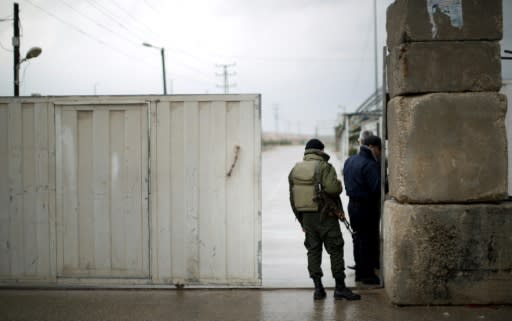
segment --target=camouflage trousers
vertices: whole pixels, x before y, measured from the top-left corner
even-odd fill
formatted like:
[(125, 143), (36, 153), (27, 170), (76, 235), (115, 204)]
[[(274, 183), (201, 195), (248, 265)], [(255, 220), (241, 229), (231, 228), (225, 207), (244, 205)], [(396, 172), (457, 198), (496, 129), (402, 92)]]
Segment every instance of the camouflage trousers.
[(344, 269), (344, 262), (343, 247), (344, 243), (339, 224), (338, 219), (332, 216), (326, 216), (322, 218), (319, 213), (304, 213), (303, 218), (303, 228), (305, 232), (305, 240), (304, 244), (307, 250), (308, 266), (310, 277), (322, 277), (323, 273), (321, 267), (323, 245), (330, 256), (331, 266), (331, 271), (334, 278), (344, 280), (345, 276)]

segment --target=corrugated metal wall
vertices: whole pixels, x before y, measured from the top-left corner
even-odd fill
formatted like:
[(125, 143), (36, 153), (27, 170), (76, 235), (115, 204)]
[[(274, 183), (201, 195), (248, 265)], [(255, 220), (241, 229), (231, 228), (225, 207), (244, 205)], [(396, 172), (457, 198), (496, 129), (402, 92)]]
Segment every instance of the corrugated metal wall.
[(51, 151), (53, 132), (53, 110), (52, 105), (44, 102), (29, 103), (1, 101), (0, 106), (0, 178), (0, 246), (0, 279), (11, 279), (46, 280), (54, 277), (54, 253), (52, 248), (51, 235), (54, 204), (52, 197), (54, 193), (54, 165)]
[(58, 276), (105, 277), (137, 277), (141, 278), (149, 276), (148, 241), (148, 164), (147, 105), (143, 104), (125, 105), (80, 105), (76, 106), (56, 105), (56, 140), (57, 234)]
[(260, 265), (255, 259), (261, 258), (260, 165), (260, 111), (256, 101), (199, 101), (160, 102), (154, 105), (156, 126), (153, 130), (155, 151), (153, 166), (159, 174), (155, 176), (153, 185), (157, 191), (152, 202), (155, 206), (157, 232), (154, 236), (159, 260), (155, 263), (158, 278), (176, 283), (218, 283), (223, 284), (231, 282), (257, 284), (261, 278)]
[(0, 284), (83, 284), (87, 285), (124, 284), (190, 284), (261, 285), (260, 107), (258, 95), (181, 96), (79, 97), (0, 99), (0, 175), (9, 179), (0, 181)]

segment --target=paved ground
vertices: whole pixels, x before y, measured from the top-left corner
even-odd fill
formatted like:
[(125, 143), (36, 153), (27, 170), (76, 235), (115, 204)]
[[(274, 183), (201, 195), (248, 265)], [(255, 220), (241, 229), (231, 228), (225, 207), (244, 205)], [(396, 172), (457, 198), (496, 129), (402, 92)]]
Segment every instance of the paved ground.
[[(328, 298), (323, 301), (313, 301), (311, 286), (306, 270), (305, 250), (302, 244), (303, 235), (289, 207), (288, 196), (287, 174), (295, 162), (300, 159), (303, 152), (303, 147), (283, 147), (263, 153), (263, 281), (264, 289), (223, 289), (209, 290), (205, 289), (169, 290), (0, 290), (0, 320), (146, 320), (341, 320), (360, 321), (390, 320), (394, 321), (403, 320), (418, 321), (437, 320), (456, 321), (485, 320), (512, 321), (512, 306), (396, 307), (390, 303), (383, 289), (358, 291), (363, 297), (361, 301), (353, 302), (332, 300), (332, 289), (328, 289)], [(343, 227), (345, 242), (345, 257), (347, 262), (353, 263), (351, 238)], [(326, 255), (323, 263), (326, 283), (332, 286), (333, 282), (330, 276), (329, 260)], [(354, 286), (353, 272), (348, 269), (347, 284)], [(340, 166), (337, 160), (333, 158), (333, 163), (339, 173)], [(274, 289), (284, 286), (288, 289)], [(308, 287), (307, 291), (298, 287)]]
[(331, 298), (332, 290), (328, 292), (329, 297), (322, 301), (313, 301), (310, 290), (291, 289), (285, 290), (154, 290), (119, 291), (96, 290), (86, 291), (52, 291), (0, 290), (0, 320), (95, 320), (147, 320), (221, 320), (225, 321), (234, 320), (329, 320), (366, 321), (387, 320), (394, 321), (403, 320), (418, 321), (437, 320), (445, 321), (475, 320), (512, 321), (512, 306), (476, 307), (397, 307), (390, 304), (382, 290), (374, 290), (362, 291), (363, 299), (357, 302), (335, 301)]
[[(302, 159), (304, 146), (286, 146), (277, 148), (264, 152), (262, 156), (262, 202), (263, 224), (262, 229), (263, 237), (263, 287), (270, 288), (311, 287), (312, 284), (306, 269), (306, 251), (303, 244), (304, 240), (304, 235), (290, 207), (289, 199), (288, 174), (294, 164)], [(344, 251), (346, 264), (353, 265), (353, 250), (351, 237), (348, 231), (342, 226), (343, 235), (345, 242)], [(334, 283), (330, 270), (330, 262), (329, 257), (325, 251), (321, 265), (325, 276), (323, 280), (326, 285), (333, 287)], [(346, 282), (348, 286), (355, 286), (354, 277), (354, 271), (346, 269)], [(331, 161), (340, 176), (340, 163), (331, 152)], [(343, 193), (342, 198), (345, 208), (347, 204), (347, 199)]]
[[(293, 164), (302, 157), (303, 147), (281, 147), (263, 153), (263, 289), (246, 289), (126, 290), (0, 290), (0, 320), (121, 320), (277, 320), (348, 320), (352, 321), (397, 320), (425, 321), (430, 320), (485, 320), (512, 321), (512, 306), (398, 307), (390, 303), (383, 289), (371, 290), (356, 290), (364, 297), (359, 302), (333, 301), (331, 287), (328, 291), (328, 298), (322, 301), (313, 301), (311, 283), (306, 271), (306, 252), (303, 246), (303, 234), (289, 207), (287, 175)], [(345, 242), (345, 258), (348, 263), (353, 263), (351, 237), (343, 227)], [(323, 264), (326, 284), (332, 287), (328, 256), (324, 255)], [(352, 270), (347, 270), (347, 284), (354, 287), (354, 275)], [(340, 165), (337, 159), (331, 160), (339, 174)]]

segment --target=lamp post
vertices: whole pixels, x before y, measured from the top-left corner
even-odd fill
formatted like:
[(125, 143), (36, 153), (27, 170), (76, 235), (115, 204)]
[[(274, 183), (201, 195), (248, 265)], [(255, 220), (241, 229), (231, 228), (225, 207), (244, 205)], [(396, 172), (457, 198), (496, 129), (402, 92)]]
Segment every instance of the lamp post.
[(14, 60), (13, 62), (14, 84), (14, 95), (15, 97), (19, 96), (19, 71), (21, 63), (29, 59), (34, 58), (40, 55), (42, 51), (42, 49), (38, 47), (33, 47), (29, 50), (24, 58), (20, 61), (20, 29), (19, 8), (19, 4), (15, 2), (13, 5), (13, 35), (12, 40)]
[(152, 46), (154, 45), (145, 42), (141, 45), (152, 48), (159, 49), (161, 54), (162, 65), (163, 83), (164, 95), (167, 95), (166, 77), (165, 58), (165, 49), (162, 47)]
[(27, 53), (25, 57), (15, 65), (14, 94), (15, 97), (19, 96), (19, 82), (20, 84), (19, 77), (19, 73), (20, 65), (24, 62), (30, 59), (37, 57), (41, 54), (42, 50), (40, 47), (32, 47)]

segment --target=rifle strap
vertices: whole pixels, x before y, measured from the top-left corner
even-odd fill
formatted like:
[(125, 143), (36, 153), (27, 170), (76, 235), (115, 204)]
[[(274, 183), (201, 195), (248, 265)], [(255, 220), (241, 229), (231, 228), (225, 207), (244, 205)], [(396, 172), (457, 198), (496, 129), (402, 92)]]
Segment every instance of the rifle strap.
[(318, 160), (316, 166), (315, 164), (314, 176), (313, 180), (315, 185), (315, 192), (318, 193), (322, 191), (323, 189), (322, 183), (321, 180), (321, 170), (320, 166), (321, 162), (319, 161)]
[(318, 209), (321, 216), (320, 219), (321, 223), (324, 220), (325, 216), (325, 208), (327, 205), (323, 199), (322, 197), (318, 197), (323, 193), (323, 188), (321, 174), (321, 165), (320, 167), (321, 162), (319, 160), (315, 166), (314, 175), (313, 181), (314, 183), (315, 192), (317, 196), (316, 198), (318, 203)]

